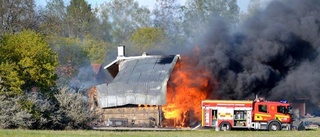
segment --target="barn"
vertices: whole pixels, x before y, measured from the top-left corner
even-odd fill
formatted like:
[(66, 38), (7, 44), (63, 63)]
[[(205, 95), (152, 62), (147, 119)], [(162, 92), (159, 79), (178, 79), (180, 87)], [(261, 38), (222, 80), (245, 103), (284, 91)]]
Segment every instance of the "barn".
[(114, 79), (110, 83), (106, 83), (96, 86), (96, 92), (95, 96), (97, 108), (95, 110), (100, 116), (100, 121), (103, 126), (120, 127), (158, 127), (162, 126), (163, 115), (161, 110), (161, 106), (166, 104), (167, 84), (173, 69), (180, 57), (179, 55), (148, 55), (144, 53), (140, 56), (125, 57), (125, 47), (121, 45), (118, 49), (118, 55), (116, 59), (106, 66), (104, 67), (111, 75)]

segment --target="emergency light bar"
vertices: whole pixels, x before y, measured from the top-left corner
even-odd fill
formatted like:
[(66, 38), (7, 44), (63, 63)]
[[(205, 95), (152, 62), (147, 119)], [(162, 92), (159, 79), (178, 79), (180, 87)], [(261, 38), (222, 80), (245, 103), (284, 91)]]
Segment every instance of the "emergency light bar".
[(288, 100), (280, 100), (280, 103), (288, 103)]

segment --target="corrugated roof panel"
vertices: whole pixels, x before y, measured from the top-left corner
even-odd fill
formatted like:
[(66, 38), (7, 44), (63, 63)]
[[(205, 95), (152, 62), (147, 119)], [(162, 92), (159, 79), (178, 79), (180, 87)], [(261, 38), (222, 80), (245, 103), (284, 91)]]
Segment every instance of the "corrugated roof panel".
[(136, 58), (132, 58), (123, 61), (119, 63), (121, 65), (121, 69), (118, 74), (112, 82), (106, 86), (105, 84), (97, 89), (99, 93), (99, 103), (102, 108), (109, 107), (120, 106), (128, 104), (137, 104), (158, 105), (162, 105), (166, 103), (166, 92), (167, 80), (168, 80), (172, 70), (175, 65), (177, 60), (179, 56), (150, 56), (146, 57)]
[(112, 96), (113, 95), (108, 95), (108, 97), (106, 101), (106, 104), (104, 105), (111, 106), (117, 106), (118, 100), (117, 102), (118, 99), (116, 95)]
[[(128, 104), (126, 100), (126, 96), (123, 94), (117, 94), (116, 98), (117, 96), (116, 101), (117, 107), (118, 105), (119, 104)], [(112, 102), (111, 101), (111, 103), (112, 103)]]
[(123, 81), (127, 81), (128, 84), (129, 83), (134, 82), (138, 82), (141, 76), (141, 73), (135, 73), (131, 75), (129, 76), (131, 77), (127, 77), (127, 80), (125, 79), (121, 80)]
[(157, 102), (160, 98), (160, 96), (153, 96), (147, 95), (146, 99), (146, 103), (147, 101), (149, 105), (156, 105), (159, 103)]
[(157, 77), (153, 74), (149, 73), (145, 73), (142, 75), (141, 76), (139, 79), (139, 82), (149, 82), (154, 81), (157, 79), (154, 77)]
[(125, 96), (125, 100), (128, 102), (136, 102), (135, 94), (133, 93), (126, 93)]
[(107, 84), (103, 84), (96, 86), (97, 91), (100, 91), (96, 93), (98, 94), (98, 98), (100, 96), (106, 96), (107, 90), (106, 92), (107, 86)]

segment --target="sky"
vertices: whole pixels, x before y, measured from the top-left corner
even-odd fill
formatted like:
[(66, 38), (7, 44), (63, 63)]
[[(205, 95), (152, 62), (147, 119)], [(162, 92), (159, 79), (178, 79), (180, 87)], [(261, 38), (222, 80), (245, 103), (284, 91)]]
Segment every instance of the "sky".
[[(240, 12), (246, 12), (247, 10), (248, 5), (250, 1), (251, 0), (237, 0), (237, 2), (240, 8)], [(152, 9), (156, 1), (157, 0), (135, 0), (139, 2), (139, 4), (147, 7), (151, 9)], [(92, 7), (94, 7), (103, 3), (106, 2), (111, 1), (109, 0), (85, 0), (90, 4), (91, 4)], [(47, 0), (35, 0), (37, 5), (39, 5), (44, 6)], [(185, 3), (186, 0), (176, 0), (181, 3)], [(69, 0), (65, 0), (67, 4), (68, 2), (69, 4)]]

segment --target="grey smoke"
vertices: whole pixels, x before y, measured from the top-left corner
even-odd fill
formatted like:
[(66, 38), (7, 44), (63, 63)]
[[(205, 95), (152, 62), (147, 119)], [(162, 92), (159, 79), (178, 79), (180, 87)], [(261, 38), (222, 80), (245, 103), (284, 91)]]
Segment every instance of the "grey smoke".
[(227, 22), (215, 17), (210, 25), (209, 31), (201, 45), (201, 55), (200, 65), (205, 65), (208, 69), (212, 71), (213, 78), (217, 79), (219, 83), (218, 89), (211, 94), (211, 98), (228, 99), (252, 99), (256, 95), (264, 96), (268, 99), (288, 99), (292, 101), (299, 97), (310, 98), (313, 103), (318, 103), (320, 96), (320, 59), (319, 55), (320, 49), (320, 0), (285, 0), (281, 1), (273, 1), (262, 11), (257, 12), (256, 14), (249, 18), (241, 24), (238, 32), (234, 33), (230, 32)]

